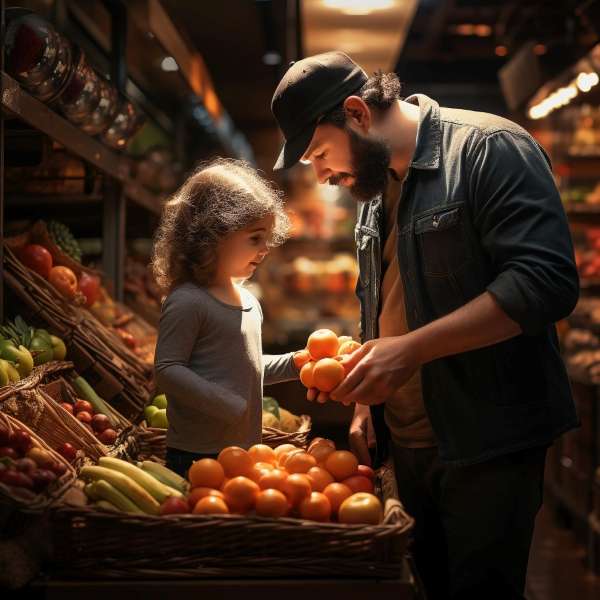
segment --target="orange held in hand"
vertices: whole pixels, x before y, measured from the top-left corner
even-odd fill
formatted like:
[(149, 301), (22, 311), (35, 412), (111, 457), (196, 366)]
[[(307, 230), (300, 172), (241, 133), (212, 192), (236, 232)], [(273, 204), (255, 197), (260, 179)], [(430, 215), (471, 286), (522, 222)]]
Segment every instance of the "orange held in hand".
[(331, 357), (335, 356), (337, 354), (339, 343), (337, 335), (332, 331), (328, 329), (321, 329), (314, 332), (308, 337), (307, 348), (313, 360), (318, 360), (322, 358)]
[(310, 388), (314, 387), (313, 373), (314, 367), (316, 363), (314, 361), (310, 361), (301, 368), (299, 377), (301, 382), (305, 387)]
[(300, 369), (307, 363), (311, 360), (311, 356), (308, 349), (304, 349), (297, 352), (293, 355), (293, 360), (296, 368)]
[(361, 344), (353, 340), (345, 342), (341, 344), (338, 350), (338, 355), (350, 354), (357, 350), (361, 347)]
[(345, 370), (341, 363), (332, 358), (325, 358), (318, 361), (315, 365), (312, 373), (314, 386), (322, 392), (329, 392), (336, 388), (345, 377)]

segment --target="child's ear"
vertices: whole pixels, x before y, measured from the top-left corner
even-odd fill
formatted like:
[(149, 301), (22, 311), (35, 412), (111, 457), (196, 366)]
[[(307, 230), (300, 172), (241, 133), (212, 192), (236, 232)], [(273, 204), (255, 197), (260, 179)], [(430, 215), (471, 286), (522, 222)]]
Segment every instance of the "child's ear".
[(343, 106), (348, 120), (352, 124), (356, 126), (365, 133), (370, 129), (371, 123), (371, 113), (369, 108), (361, 98), (357, 96), (349, 96), (344, 102)]

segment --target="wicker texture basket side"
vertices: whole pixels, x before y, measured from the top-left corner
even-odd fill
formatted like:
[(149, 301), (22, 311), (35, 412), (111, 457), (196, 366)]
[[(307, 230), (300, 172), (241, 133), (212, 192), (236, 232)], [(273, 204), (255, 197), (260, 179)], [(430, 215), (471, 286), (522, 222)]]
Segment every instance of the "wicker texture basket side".
[(25, 424), (13, 417), (0, 411), (0, 424), (7, 428), (11, 433), (16, 430), (23, 430), (29, 434), (35, 446), (39, 447), (49, 452), (55, 461), (66, 466), (67, 471), (53, 482), (43, 494), (37, 494), (29, 490), (8, 486), (0, 482), (0, 501), (19, 504), (30, 510), (42, 509), (58, 501), (70, 487), (76, 479), (76, 473), (73, 467)]
[[(55, 540), (54, 546), (53, 571), (58, 575), (68, 577), (83, 577), (91, 568), (98, 577), (123, 578), (292, 577), (320, 576), (337, 577), (397, 578), (400, 574), (414, 520), (404, 512), (397, 498), (385, 498), (385, 521), (378, 526), (322, 523), (289, 518), (275, 519), (236, 515), (214, 516), (186, 515), (163, 517), (128, 515), (96, 511), (92, 506), (84, 509), (58, 508), (52, 515)], [(394, 477), (390, 469), (381, 471), (382, 478)], [(391, 485), (381, 484), (380, 489), (390, 491)]]
[(4, 267), (3, 274), (8, 285), (24, 304), (32, 315), (46, 323), (52, 331), (63, 338), (78, 369), (106, 400), (112, 401), (123, 414), (130, 418), (137, 418), (143, 409), (151, 386), (151, 368), (128, 350), (117, 336), (102, 324), (88, 311), (69, 305), (45, 279), (19, 262), (9, 248), (5, 246)]
[(274, 447), (283, 444), (292, 444), (300, 448), (306, 448), (308, 444), (308, 439), (311, 432), (311, 418), (307, 415), (300, 415), (301, 422), (298, 430), (294, 432), (288, 433), (272, 427), (262, 427), (262, 443)]

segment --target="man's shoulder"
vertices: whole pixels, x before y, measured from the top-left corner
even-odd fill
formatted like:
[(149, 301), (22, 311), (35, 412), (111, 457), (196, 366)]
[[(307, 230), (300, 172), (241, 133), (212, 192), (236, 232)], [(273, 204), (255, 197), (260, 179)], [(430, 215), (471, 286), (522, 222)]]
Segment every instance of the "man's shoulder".
[(493, 134), (501, 132), (505, 132), (516, 135), (530, 137), (530, 134), (522, 127), (516, 123), (504, 117), (490, 113), (461, 109), (440, 107), (440, 120), (443, 126), (450, 128), (464, 128), (472, 133), (475, 137), (486, 137)]

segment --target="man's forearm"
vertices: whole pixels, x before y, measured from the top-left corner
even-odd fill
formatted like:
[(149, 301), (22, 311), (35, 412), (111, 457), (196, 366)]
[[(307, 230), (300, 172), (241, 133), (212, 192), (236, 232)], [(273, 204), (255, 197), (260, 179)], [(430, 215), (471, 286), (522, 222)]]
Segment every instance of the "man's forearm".
[(442, 357), (453, 355), (498, 343), (522, 333), (520, 326), (505, 313), (494, 298), (489, 292), (485, 292), (462, 307), (449, 314), (407, 334), (409, 336), (417, 354), (419, 363), (423, 364)]

